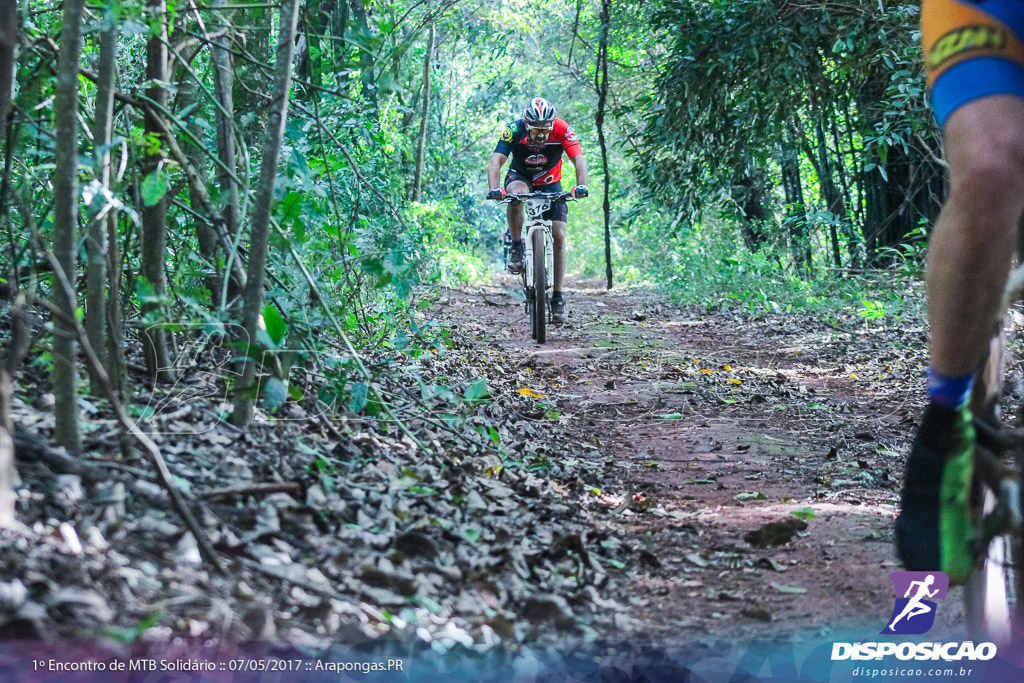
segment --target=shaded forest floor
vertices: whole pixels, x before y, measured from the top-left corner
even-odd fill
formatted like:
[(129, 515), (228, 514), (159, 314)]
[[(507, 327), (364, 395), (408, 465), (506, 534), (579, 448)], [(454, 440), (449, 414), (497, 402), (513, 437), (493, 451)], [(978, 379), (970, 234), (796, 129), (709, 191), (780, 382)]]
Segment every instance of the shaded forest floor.
[[(155, 438), (226, 569), (222, 575), (205, 562), (141, 455), (119, 448), (118, 430), (102, 402), (82, 399), (89, 418), (85, 455), (71, 460), (45, 443), (52, 426), (45, 372), (32, 365), (19, 375), (13, 416), (19, 427), (19, 530), (0, 532), (0, 641), (73, 640), (113, 653), (196, 653), (228, 643), (279, 642), (312, 653), (337, 645), (430, 644), (432, 651), (569, 650), (591, 642), (675, 646), (724, 640), (812, 639), (878, 633), (892, 608), (892, 527), (904, 454), (923, 398), (924, 324), (919, 319), (867, 324), (851, 310), (848, 315), (775, 314), (755, 316), (678, 309), (654, 292), (574, 280), (568, 290), (569, 318), (542, 347), (532, 342), (512, 278), (501, 275), (490, 286), (444, 289), (425, 312), (450, 330), (452, 348), (415, 358), (383, 352), (365, 359), (404, 427), (339, 408), (328, 412), (291, 402), (244, 434), (224, 423), (224, 351), (203, 344), (174, 387), (136, 394), (142, 424)], [(956, 630), (961, 616), (956, 594), (940, 616), (942, 629)], [(310, 387), (329, 380), (305, 377)]]
[[(846, 633), (876, 633), (891, 610), (892, 588), (888, 573), (898, 570), (891, 539), (904, 458), (923, 399), (926, 334), (923, 320), (867, 323), (853, 310), (837, 315), (784, 314), (750, 315), (677, 309), (656, 292), (626, 289), (606, 290), (601, 281), (575, 282), (569, 291), (570, 322), (554, 329), (543, 347), (529, 341), (529, 323), (506, 275), (504, 281), (491, 288), (450, 292), (448, 300), (465, 334), (488, 337), (480, 352), (514, 371), (516, 384), (544, 394), (558, 415), (552, 428), (615, 467), (613, 477), (588, 506), (593, 526), (629, 543), (637, 554), (618, 595), (637, 633), (646, 633), (656, 642), (675, 642), (720, 636), (732, 639), (819, 638)], [(963, 618), (956, 593), (943, 613), (944, 627), (956, 631)]]

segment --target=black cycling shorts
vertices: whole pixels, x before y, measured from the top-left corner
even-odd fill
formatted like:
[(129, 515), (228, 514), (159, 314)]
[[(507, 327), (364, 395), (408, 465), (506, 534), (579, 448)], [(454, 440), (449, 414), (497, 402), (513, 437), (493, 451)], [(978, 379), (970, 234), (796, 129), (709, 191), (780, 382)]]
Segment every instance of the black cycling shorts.
[[(568, 209), (567, 202), (553, 202), (551, 206), (543, 215), (544, 220), (567, 222)], [(549, 193), (564, 192), (560, 182), (556, 182), (551, 184), (535, 187), (531, 187), (531, 191), (537, 191)], [(520, 181), (530, 186), (530, 180), (520, 174), (510, 170), (505, 178), (504, 185), (507, 191), (508, 184), (513, 181)]]

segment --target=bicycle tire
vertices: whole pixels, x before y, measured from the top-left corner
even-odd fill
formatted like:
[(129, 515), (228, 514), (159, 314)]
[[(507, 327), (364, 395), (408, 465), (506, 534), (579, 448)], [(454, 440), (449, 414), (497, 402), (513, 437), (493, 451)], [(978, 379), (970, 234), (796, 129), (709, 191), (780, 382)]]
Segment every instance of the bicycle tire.
[(533, 280), (533, 294), (534, 298), (533, 313), (533, 323), (534, 337), (539, 344), (546, 343), (546, 288), (545, 265), (545, 251), (544, 232), (536, 229), (532, 234)]
[[(1013, 638), (1015, 622), (1019, 623), (1021, 611), (1021, 575), (1019, 568), (1022, 557), (1022, 541), (1020, 533), (999, 535), (990, 542), (985, 555), (978, 560), (964, 587), (963, 595), (968, 634), (977, 641), (990, 641), (1005, 645)], [(994, 494), (986, 490), (986, 505), (994, 505)]]
[[(1010, 642), (1017, 627), (1024, 624), (1024, 568), (1024, 531), (1019, 529), (1013, 532), (1003, 532), (993, 538), (975, 561), (975, 565), (964, 586), (963, 597), (968, 634), (977, 641), (987, 640), (1003, 644)], [(996, 425), (1000, 423), (998, 400), (1001, 393), (1004, 379), (1006, 340), (1006, 325), (998, 324), (991, 340), (984, 364), (975, 376), (975, 391), (972, 397), (971, 411), (986, 423)], [(978, 445), (975, 457), (975, 479), (972, 491), (972, 514), (975, 520), (975, 538), (984, 538), (983, 518), (995, 508), (997, 499), (990, 476), (988, 485), (978, 473), (986, 450)], [(1021, 471), (1022, 462), (1016, 462), (1017, 472)]]
[(534, 321), (533, 308), (533, 293), (527, 279), (527, 269), (524, 267), (520, 275), (525, 305), (526, 314), (529, 320), (531, 338), (536, 338), (536, 329)]

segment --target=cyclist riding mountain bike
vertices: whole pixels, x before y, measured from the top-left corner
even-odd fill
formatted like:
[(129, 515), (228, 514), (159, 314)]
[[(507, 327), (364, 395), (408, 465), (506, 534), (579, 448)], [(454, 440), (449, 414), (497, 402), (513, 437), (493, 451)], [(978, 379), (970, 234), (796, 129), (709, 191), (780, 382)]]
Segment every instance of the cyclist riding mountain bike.
[(974, 374), (982, 361), (996, 320), (1001, 317), (1001, 296), (1017, 241), (1018, 221), (1024, 211), (1024, 7), (1019, 0), (989, 0), (983, 3), (960, 0), (922, 0), (921, 31), (932, 104), (945, 139), (950, 184), (949, 195), (931, 237), (927, 273), (928, 312), (931, 331), (928, 402), (908, 459), (896, 529), (897, 551), (907, 570), (947, 572), (952, 583), (963, 583), (972, 568), (972, 530), (969, 501), (976, 434), (969, 405)]
[[(502, 133), (488, 165), (489, 199), (500, 200), (508, 193), (522, 194), (534, 191), (561, 192), (561, 166), (563, 153), (569, 156), (575, 168), (577, 183), (573, 190), (574, 197), (580, 198), (588, 196), (587, 181), (587, 167), (577, 136), (564, 120), (557, 118), (554, 106), (545, 99), (537, 97), (528, 103), (521, 118), (507, 125)], [(565, 242), (568, 209), (564, 202), (553, 203), (543, 217), (552, 222), (553, 251), (554, 255), (553, 289), (551, 301), (552, 321), (560, 323), (566, 320), (564, 298), (562, 290), (566, 265)], [(522, 237), (524, 214), (522, 204), (509, 204), (507, 216), (512, 242), (507, 259), (507, 269), (513, 273), (519, 273), (523, 271), (524, 243)], [(499, 184), (501, 168), (511, 156), (512, 162), (503, 183)]]

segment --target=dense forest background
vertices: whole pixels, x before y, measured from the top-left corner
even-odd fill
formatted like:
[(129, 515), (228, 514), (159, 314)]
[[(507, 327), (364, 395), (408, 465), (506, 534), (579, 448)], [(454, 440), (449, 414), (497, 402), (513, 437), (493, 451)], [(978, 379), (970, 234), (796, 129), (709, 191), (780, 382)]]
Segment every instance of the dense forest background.
[(75, 452), (80, 443), (79, 397), (88, 392), (119, 404), (125, 426), (132, 421), (126, 363), (144, 363), (149, 382), (174, 382), (182, 339), (223, 334), (237, 346), (231, 421), (245, 427), (259, 398), (269, 410), (299, 396), (289, 377), (293, 365), (318, 359), (319, 400), (360, 412), (389, 410), (356, 350), (389, 348), (414, 358), (444, 344), (446, 331), (417, 313), (423, 288), (487, 277), (499, 259), (503, 213), (485, 202), (485, 164), (500, 131), (532, 95), (547, 96), (579, 134), (592, 171), (592, 200), (572, 206), (569, 265), (574, 272), (606, 278), (608, 284), (653, 282), (685, 301), (752, 311), (820, 305), (838, 294), (840, 305), (860, 305), (861, 278), (915, 256), (942, 199), (943, 177), (938, 138), (926, 100), (917, 37), (918, 6), (900, 2), (706, 1), (500, 0), (483, 4), (458, 0), (334, 0), (313, 4), (178, 0), (123, 2), (3, 0), (0, 21), (0, 109), (5, 120), (0, 201), (7, 374), (29, 362), (52, 376), (56, 442)]

